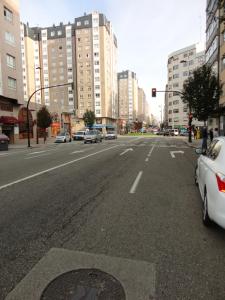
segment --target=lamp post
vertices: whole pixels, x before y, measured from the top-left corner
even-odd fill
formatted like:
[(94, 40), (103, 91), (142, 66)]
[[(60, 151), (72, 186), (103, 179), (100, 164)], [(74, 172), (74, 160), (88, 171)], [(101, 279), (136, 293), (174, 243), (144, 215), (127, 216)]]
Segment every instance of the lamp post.
[(74, 89), (74, 82), (72, 82), (70, 83), (60, 84), (51, 86), (43, 87), (40, 88), (34, 91), (29, 98), (27, 104), (27, 122), (28, 138), (28, 148), (32, 147), (30, 145), (30, 132), (29, 115), (29, 106), (31, 98), (39, 91), (43, 91), (41, 90), (47, 89), (59, 87), (71, 85), (72, 89)]

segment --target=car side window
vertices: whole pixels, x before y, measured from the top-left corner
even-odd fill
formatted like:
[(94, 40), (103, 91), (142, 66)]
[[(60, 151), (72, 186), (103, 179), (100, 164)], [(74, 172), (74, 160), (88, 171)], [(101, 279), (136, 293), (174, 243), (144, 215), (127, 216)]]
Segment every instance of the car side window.
[(211, 153), (211, 158), (214, 160), (217, 158), (220, 152), (222, 145), (222, 144), (219, 140), (214, 146)]
[(208, 150), (207, 155), (210, 159), (215, 160), (218, 156), (220, 152), (222, 145), (223, 144), (219, 141), (217, 140), (214, 140), (210, 145)]

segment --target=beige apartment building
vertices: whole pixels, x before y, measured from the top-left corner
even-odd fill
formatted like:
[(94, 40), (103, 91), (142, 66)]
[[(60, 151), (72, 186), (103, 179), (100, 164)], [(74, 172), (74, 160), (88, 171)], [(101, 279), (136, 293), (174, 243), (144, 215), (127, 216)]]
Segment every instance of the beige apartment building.
[[(167, 112), (164, 113), (168, 118), (168, 126), (171, 128), (180, 128), (180, 129), (188, 127), (188, 116), (189, 112), (188, 109), (187, 104), (184, 104), (178, 92), (182, 92), (183, 86), (184, 81), (191, 75), (194, 69), (204, 64), (205, 60), (205, 51), (199, 51), (195, 44), (174, 52), (169, 55), (167, 69), (168, 67), (168, 84), (167, 82), (168, 90), (168, 95), (165, 99), (165, 107), (167, 108)], [(192, 124), (196, 126), (201, 126), (204, 124), (196, 119), (193, 119)]]
[[(117, 41), (112, 29), (112, 25), (103, 14), (94, 13), (77, 18), (73, 24), (61, 24), (44, 28), (34, 27), (30, 28), (28, 24), (21, 24), (21, 39), (23, 62), (23, 80), (24, 100), (28, 100), (32, 92), (42, 87), (50, 87), (36, 93), (31, 100), (32, 118), (36, 120), (36, 112), (41, 105), (46, 105), (51, 113), (53, 118), (50, 134), (54, 136), (60, 131), (65, 131), (74, 132), (85, 127), (83, 120), (83, 116), (86, 110), (91, 110), (95, 112), (96, 118), (96, 124), (93, 126), (104, 131), (108, 128), (115, 128), (117, 125), (118, 109), (117, 82)], [(68, 86), (52, 88), (52, 86), (59, 85), (68, 83)], [(36, 130), (34, 125), (33, 130), (34, 137)], [(74, 83), (74, 90), (70, 83)]]
[[(74, 34), (73, 25), (60, 23), (58, 26), (54, 25), (51, 27), (42, 28), (36, 27), (29, 28), (29, 24), (21, 24), (21, 42), (22, 56), (23, 78), (23, 90), (25, 102), (29, 99), (33, 92), (44, 87), (46, 88), (37, 92), (31, 99), (29, 108), (32, 112), (33, 127), (31, 134), (34, 138), (37, 129), (35, 123), (37, 110), (44, 105), (48, 107), (53, 119), (49, 135), (54, 136), (61, 131), (72, 131), (72, 126), (75, 126), (75, 96), (71, 85), (74, 81), (75, 67), (73, 56), (75, 49)], [(24, 130), (23, 137), (26, 137), (26, 130)], [(58, 85), (69, 84), (65, 86)]]
[(96, 120), (94, 127), (104, 131), (110, 128), (116, 128), (118, 115), (118, 101), (117, 78), (117, 40), (113, 32), (112, 25), (106, 18), (104, 15), (97, 12), (92, 13), (75, 19), (75, 45), (76, 49), (75, 54), (75, 60), (77, 68), (76, 79), (77, 103), (76, 101), (77, 116), (80, 121), (80, 125), (83, 126), (82, 117), (86, 110), (91, 110), (95, 112)]
[(124, 125), (126, 123), (131, 125), (134, 121), (135, 122), (138, 116), (138, 82), (135, 73), (128, 70), (119, 73), (118, 74), (118, 86), (119, 108), (119, 118), (123, 121)]
[(23, 103), (22, 78), (20, 42), (20, 24), (19, 5), (19, 1), (13, 0), (0, 0), (0, 132), (5, 134), (10, 138), (10, 142), (13, 143), (19, 138), (19, 113), (20, 107)]

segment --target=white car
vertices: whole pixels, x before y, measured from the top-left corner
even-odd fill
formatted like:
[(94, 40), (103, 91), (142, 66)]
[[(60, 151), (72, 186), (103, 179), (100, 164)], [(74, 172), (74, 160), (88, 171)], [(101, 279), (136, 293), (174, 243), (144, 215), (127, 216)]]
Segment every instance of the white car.
[(105, 139), (117, 139), (117, 133), (114, 131), (108, 131), (105, 135)]
[(55, 143), (62, 143), (71, 142), (71, 137), (69, 133), (67, 132), (62, 132), (64, 133), (60, 133), (56, 136)]
[[(199, 188), (200, 193), (203, 203), (202, 216), (203, 222), (207, 227), (213, 221), (225, 229), (225, 137), (219, 137), (214, 139), (210, 145), (208, 150), (205, 155), (202, 154), (198, 159), (196, 168), (195, 173), (195, 181)], [(201, 154), (201, 149), (196, 149), (196, 153)]]

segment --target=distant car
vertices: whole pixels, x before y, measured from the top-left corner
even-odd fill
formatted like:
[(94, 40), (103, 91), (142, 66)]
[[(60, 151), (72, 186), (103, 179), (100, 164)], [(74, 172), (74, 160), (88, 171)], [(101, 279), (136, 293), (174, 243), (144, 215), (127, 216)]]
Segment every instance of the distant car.
[(93, 143), (102, 142), (102, 137), (100, 131), (96, 130), (91, 130), (85, 134), (84, 141), (85, 145), (87, 143)]
[[(211, 223), (213, 221), (225, 229), (225, 137), (219, 137), (214, 139), (210, 145), (206, 154), (199, 157), (197, 163), (195, 171), (195, 182), (198, 186), (203, 203), (202, 210), (202, 218), (204, 225), (209, 226)], [(196, 149), (196, 154), (202, 154), (202, 149)]]
[(62, 132), (64, 133), (60, 133), (56, 136), (55, 143), (62, 143), (71, 142), (71, 137), (69, 133), (67, 132)]
[(105, 135), (105, 139), (117, 139), (117, 133), (113, 131), (108, 131)]
[(140, 131), (142, 133), (147, 133), (147, 132), (146, 128), (141, 128)]
[(165, 136), (169, 136), (170, 134), (170, 130), (166, 129), (163, 134)]
[(73, 140), (84, 140), (85, 134), (86, 136), (87, 131), (79, 131), (73, 135)]
[(179, 130), (177, 129), (171, 129), (170, 131), (170, 135), (174, 136), (178, 136), (179, 134)]

